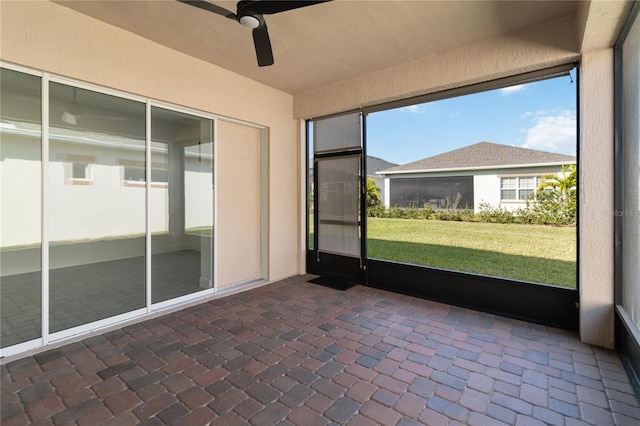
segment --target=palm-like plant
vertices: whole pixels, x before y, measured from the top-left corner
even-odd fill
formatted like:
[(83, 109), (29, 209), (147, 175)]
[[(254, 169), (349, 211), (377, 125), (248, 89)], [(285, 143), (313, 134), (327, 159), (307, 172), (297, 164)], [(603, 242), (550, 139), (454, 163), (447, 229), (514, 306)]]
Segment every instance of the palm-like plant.
[(545, 190), (551, 190), (558, 191), (565, 196), (575, 191), (577, 184), (577, 168), (575, 164), (573, 164), (566, 166), (562, 166), (560, 174), (552, 174), (546, 175), (541, 178), (541, 182), (536, 191), (536, 195), (540, 196)]
[(372, 178), (368, 178), (366, 184), (366, 192), (367, 206), (370, 207), (378, 205), (381, 203), (381, 193), (380, 189)]
[(577, 170), (576, 165), (562, 166), (560, 174), (550, 174), (542, 177), (541, 182), (536, 191), (536, 200), (531, 202), (527, 201), (527, 207), (522, 212), (524, 217), (528, 217), (531, 223), (540, 223), (560, 225), (571, 225), (576, 223), (576, 206)]

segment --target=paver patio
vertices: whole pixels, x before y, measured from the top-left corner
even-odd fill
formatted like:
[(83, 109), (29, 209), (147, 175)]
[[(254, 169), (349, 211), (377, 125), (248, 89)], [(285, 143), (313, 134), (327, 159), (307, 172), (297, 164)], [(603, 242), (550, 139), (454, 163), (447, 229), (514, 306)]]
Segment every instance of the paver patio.
[(31, 424), (190, 425), (323, 425), (327, 424), (372, 425), (453, 424), (486, 425), (640, 425), (640, 406), (616, 353), (580, 343), (575, 332), (555, 329), (361, 286), (342, 291), (307, 282), (314, 276), (305, 275), (208, 302), (4, 364), (2, 368), (1, 411), (3, 425)]

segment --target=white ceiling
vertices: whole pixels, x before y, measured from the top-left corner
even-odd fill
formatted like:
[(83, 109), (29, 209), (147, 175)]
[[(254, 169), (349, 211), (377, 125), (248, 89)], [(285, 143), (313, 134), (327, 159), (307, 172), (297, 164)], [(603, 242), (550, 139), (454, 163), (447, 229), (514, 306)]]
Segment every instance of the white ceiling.
[[(294, 94), (321, 87), (387, 68), (555, 19), (577, 14), (580, 1), (404, 1), (338, 0), (271, 15), (265, 15), (273, 48), (275, 64), (268, 67), (257, 67), (251, 31), (234, 21), (173, 0), (156, 1), (57, 1), (69, 8), (137, 34), (148, 39), (289, 93)], [(212, 0), (215, 4), (236, 12), (236, 2)]]

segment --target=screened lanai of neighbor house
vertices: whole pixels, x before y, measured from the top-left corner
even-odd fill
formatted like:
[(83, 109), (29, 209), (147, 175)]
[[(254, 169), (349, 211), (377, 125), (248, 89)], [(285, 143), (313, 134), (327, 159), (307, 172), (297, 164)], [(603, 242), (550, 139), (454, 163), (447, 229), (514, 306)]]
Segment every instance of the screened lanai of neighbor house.
[[(308, 273), (336, 282), (373, 287), (571, 331), (585, 344), (617, 351), (635, 388), (640, 390), (640, 215), (638, 90), (640, 79), (638, 4), (632, 1), (327, 1), (281, 11), (282, 2), (261, 1), (237, 12), (235, 1), (0, 1), (0, 144), (0, 252), (1, 354), (2, 364), (126, 325)], [(577, 104), (576, 157), (550, 159), (554, 167), (573, 161), (577, 166), (576, 286), (568, 288), (368, 258), (366, 245), (367, 117), (371, 113), (564, 76), (573, 72)], [(239, 16), (252, 11), (258, 18), (245, 17), (256, 29), (242, 27)], [(489, 191), (499, 199), (500, 183)], [(541, 167), (537, 175), (557, 170)], [(393, 183), (384, 193), (393, 198)], [(269, 37), (273, 63), (266, 47)]]

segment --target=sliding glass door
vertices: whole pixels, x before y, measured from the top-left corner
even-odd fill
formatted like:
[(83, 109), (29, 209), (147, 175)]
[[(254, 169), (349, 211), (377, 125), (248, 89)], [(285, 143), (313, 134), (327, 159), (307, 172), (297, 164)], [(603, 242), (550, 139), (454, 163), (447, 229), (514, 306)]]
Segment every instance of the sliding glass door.
[[(0, 69), (0, 277), (0, 357), (15, 354), (83, 333), (154, 313), (173, 306), (268, 278), (267, 204), (268, 200), (268, 150), (266, 128), (228, 118), (220, 119), (130, 95), (3, 63)], [(217, 215), (215, 204), (226, 207)]]
[(152, 302), (157, 303), (213, 287), (213, 124), (212, 120), (153, 106), (151, 114), (151, 165), (150, 212), (152, 260)]
[(204, 291), (214, 292), (213, 248), (214, 202), (214, 120), (158, 107), (151, 107), (147, 101), (126, 97), (57, 79), (1, 68), (0, 198), (2, 209), (0, 240), (1, 347), (31, 347), (81, 332), (106, 325), (161, 309), (164, 302)]
[(145, 158), (145, 104), (64, 84), (52, 82), (49, 87), (49, 143), (48, 184), (49, 204), (46, 212), (49, 220), (49, 256), (50, 332), (53, 333), (145, 307), (145, 188), (128, 184), (127, 167), (136, 164), (144, 172)]
[(41, 141), (42, 137), (41, 120), (41, 78), (2, 68), (0, 76), (0, 283), (0, 341), (3, 348), (41, 337), (42, 309), (41, 263), (42, 247), (41, 220), (41, 178), (42, 158)]

